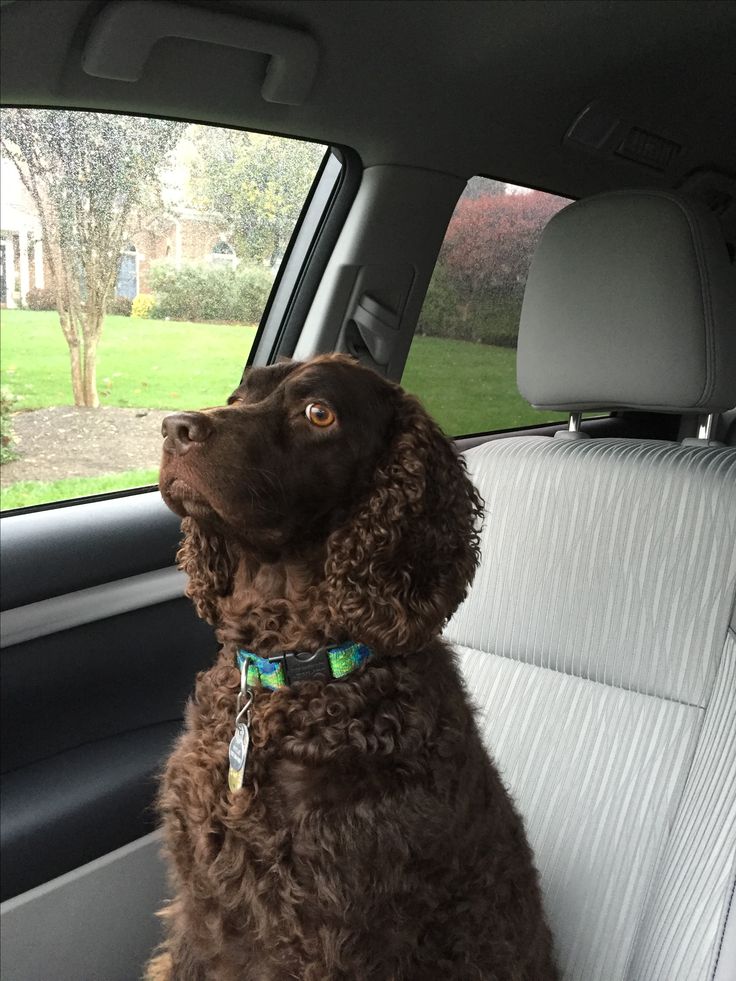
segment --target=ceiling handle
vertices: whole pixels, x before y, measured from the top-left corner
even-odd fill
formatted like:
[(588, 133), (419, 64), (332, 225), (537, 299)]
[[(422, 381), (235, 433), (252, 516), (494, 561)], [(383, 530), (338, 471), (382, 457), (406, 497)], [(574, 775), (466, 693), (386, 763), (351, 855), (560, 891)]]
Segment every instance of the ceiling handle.
[(317, 44), (310, 35), (300, 30), (246, 18), (216, 10), (182, 6), (160, 0), (116, 0), (104, 8), (93, 24), (82, 55), (82, 69), (91, 76), (130, 82), (139, 80), (156, 42), (166, 37), (175, 37), (225, 46), (271, 56), (261, 90), (264, 101), (297, 106), (304, 102), (314, 81), (318, 62)]

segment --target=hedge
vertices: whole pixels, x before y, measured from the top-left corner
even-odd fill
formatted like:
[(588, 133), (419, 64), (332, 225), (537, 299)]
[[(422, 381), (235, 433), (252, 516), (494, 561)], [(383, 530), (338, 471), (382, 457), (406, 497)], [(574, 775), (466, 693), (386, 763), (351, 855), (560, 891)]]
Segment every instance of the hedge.
[(57, 309), (56, 292), (51, 288), (45, 288), (31, 287), (26, 294), (25, 304), (29, 310), (36, 311), (48, 311)]
[[(31, 311), (49, 311), (57, 309), (56, 291), (50, 287), (41, 288), (37, 287), (31, 287), (26, 294), (25, 305)], [(107, 313), (113, 315), (130, 316), (132, 302), (129, 298), (113, 296), (107, 302)]]
[(241, 267), (235, 270), (228, 267), (214, 267), (203, 265), (188, 265), (178, 269), (167, 263), (151, 267), (151, 290), (157, 300), (153, 317), (192, 322), (220, 321), (225, 322), (256, 323), (260, 320), (273, 283), (272, 273), (262, 267)]
[(469, 341), (503, 347), (516, 348), (522, 298), (521, 289), (496, 288), (488, 290), (480, 295), (469, 294), (466, 298), (451, 281), (442, 266), (438, 265), (431, 281), (418, 322), (418, 333), (423, 335)]

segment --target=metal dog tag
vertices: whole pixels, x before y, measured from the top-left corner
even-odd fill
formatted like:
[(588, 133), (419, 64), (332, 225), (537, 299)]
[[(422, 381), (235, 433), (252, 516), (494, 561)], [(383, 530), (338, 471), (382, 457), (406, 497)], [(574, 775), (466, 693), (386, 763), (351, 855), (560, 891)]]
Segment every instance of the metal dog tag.
[(237, 723), (235, 733), (231, 740), (229, 747), (229, 763), (228, 784), (230, 791), (237, 791), (242, 789), (250, 739), (248, 727), (243, 723)]

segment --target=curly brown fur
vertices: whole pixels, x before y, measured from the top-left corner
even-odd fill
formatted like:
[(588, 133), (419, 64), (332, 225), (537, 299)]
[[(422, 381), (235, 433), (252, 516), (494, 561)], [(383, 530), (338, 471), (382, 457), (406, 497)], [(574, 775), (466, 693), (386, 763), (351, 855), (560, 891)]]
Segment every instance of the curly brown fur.
[[(199, 675), (182, 735), (167, 766), (159, 799), (175, 897), (164, 913), (167, 935), (162, 953), (150, 963), (148, 977), (204, 981), (417, 981), (440, 978), (508, 981), (547, 981), (556, 977), (537, 878), (523, 825), (482, 745), (452, 653), (437, 635), (466, 592), (477, 563), (481, 503), (450, 444), (414, 398), (348, 359), (334, 356), (251, 371), (226, 408), (167, 419), (161, 486), (165, 500), (185, 518), (180, 564), (189, 573), (189, 591), (200, 615), (214, 623), (223, 647), (213, 668)], [(227, 754), (240, 678), (233, 659), (238, 645), (265, 655), (284, 650), (309, 650), (348, 639), (369, 643), (376, 653), (360, 670), (338, 681), (311, 680), (273, 691), (256, 689), (245, 786), (235, 793), (227, 787)], [(304, 416), (305, 404), (318, 401), (335, 412), (335, 424), (317, 430)]]

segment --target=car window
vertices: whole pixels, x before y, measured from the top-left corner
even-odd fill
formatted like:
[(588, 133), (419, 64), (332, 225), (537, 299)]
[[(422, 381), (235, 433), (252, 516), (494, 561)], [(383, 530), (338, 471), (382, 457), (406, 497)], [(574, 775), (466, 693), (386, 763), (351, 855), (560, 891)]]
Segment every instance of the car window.
[(326, 150), (321, 145), (260, 134), (159, 119), (64, 110), (3, 108), (0, 189), (0, 323), (2, 452), (2, 508), (8, 509), (155, 483), (161, 444), (160, 421), (170, 411), (220, 404), (239, 380), (277, 272)]
[(420, 315), (401, 384), (419, 397), (449, 435), (455, 436), (528, 426), (561, 419), (560, 413), (539, 412), (526, 403), (516, 388), (516, 347), (522, 299), (532, 255), (546, 222), (570, 201), (566, 198), (481, 177), (471, 178), (452, 215)]

